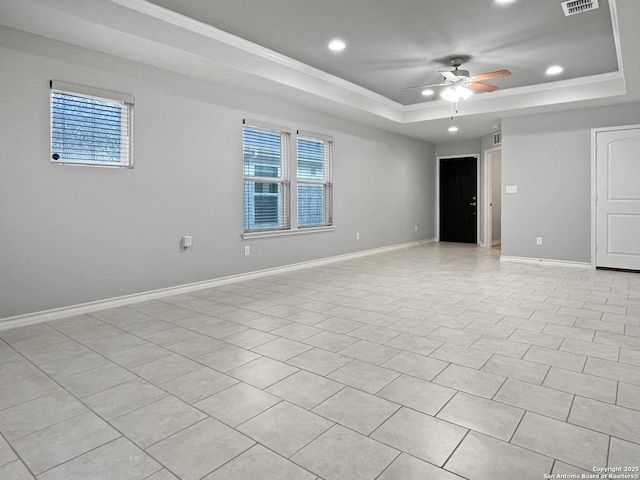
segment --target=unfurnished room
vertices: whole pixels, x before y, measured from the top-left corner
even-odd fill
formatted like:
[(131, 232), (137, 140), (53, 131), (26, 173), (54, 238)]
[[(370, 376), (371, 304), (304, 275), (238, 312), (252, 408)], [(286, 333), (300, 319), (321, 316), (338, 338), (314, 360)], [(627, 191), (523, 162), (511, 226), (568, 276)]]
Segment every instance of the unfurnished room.
[(0, 163), (0, 480), (469, 480), (640, 479), (640, 2), (636, 0), (456, 0), (448, 1), (304, 0), (0, 0), (0, 123), (3, 157)]

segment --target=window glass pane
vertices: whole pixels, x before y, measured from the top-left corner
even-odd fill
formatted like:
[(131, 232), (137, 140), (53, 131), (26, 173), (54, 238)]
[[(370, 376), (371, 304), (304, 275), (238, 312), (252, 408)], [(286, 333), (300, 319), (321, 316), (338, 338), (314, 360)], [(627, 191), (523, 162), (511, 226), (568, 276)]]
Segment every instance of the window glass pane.
[(319, 185), (299, 184), (297, 189), (298, 195), (298, 224), (302, 226), (315, 225), (321, 225), (325, 223), (325, 185)]
[(282, 191), (283, 185), (276, 183), (265, 183), (245, 182), (244, 195), (244, 226), (245, 230), (251, 230), (271, 228), (279, 228), (283, 226), (282, 217), (282, 206), (283, 198)]
[(281, 165), (282, 140), (280, 132), (276, 132), (245, 127), (243, 131), (243, 143), (244, 177), (273, 177), (277, 178), (282, 176)]
[(63, 163), (94, 164), (116, 166), (126, 166), (130, 165), (129, 108), (127, 104), (117, 101), (111, 101), (76, 95), (66, 92), (52, 91), (51, 130), (52, 134), (52, 160)]
[(298, 172), (298, 180), (324, 180), (324, 141), (320, 140), (310, 139), (298, 137), (297, 142)]

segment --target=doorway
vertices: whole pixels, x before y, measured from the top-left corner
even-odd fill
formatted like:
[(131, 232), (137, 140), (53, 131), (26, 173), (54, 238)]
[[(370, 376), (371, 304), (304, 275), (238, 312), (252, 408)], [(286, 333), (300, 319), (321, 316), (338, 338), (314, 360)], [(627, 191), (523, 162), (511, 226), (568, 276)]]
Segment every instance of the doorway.
[(640, 155), (640, 126), (630, 126), (595, 130), (593, 135), (595, 146), (594, 185), (594, 262), (596, 267), (636, 270), (640, 272), (640, 206)]
[(500, 249), (501, 245), (501, 196), (502, 188), (501, 184), (502, 178), (502, 151), (500, 147), (489, 149), (484, 151), (484, 184), (483, 211), (484, 224), (483, 246)]
[(477, 243), (478, 221), (477, 209), (478, 201), (478, 155), (471, 156), (447, 157), (439, 157), (439, 240), (448, 242)]

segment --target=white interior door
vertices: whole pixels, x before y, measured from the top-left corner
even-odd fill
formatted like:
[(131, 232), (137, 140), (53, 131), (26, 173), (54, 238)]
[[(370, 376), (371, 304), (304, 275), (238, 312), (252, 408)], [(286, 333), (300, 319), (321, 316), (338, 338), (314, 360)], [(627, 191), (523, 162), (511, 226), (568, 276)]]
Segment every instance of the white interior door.
[(597, 132), (596, 153), (596, 266), (627, 269), (640, 270), (640, 128), (625, 129)]

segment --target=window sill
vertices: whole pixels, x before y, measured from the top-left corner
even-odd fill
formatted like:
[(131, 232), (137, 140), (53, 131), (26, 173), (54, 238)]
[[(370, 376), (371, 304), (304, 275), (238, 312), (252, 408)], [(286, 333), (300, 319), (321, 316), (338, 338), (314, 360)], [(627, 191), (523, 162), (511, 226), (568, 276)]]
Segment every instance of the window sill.
[(246, 232), (241, 235), (242, 239), (250, 239), (274, 237), (295, 235), (328, 232), (334, 231), (336, 227), (333, 225), (330, 226), (310, 227), (305, 227), (296, 229), (286, 230), (258, 231), (260, 232)]

